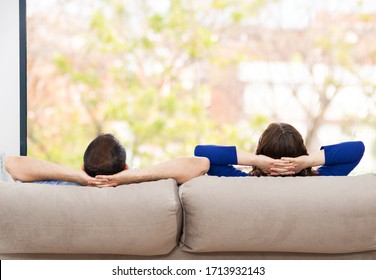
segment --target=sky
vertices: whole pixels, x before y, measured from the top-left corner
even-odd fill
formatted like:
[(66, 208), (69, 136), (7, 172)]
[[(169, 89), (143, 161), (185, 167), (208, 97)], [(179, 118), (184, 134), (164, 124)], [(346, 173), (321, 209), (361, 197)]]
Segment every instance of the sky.
[[(280, 0), (276, 3), (272, 4), (263, 10), (257, 20), (258, 25), (260, 23), (266, 27), (273, 28), (279, 27), (285, 29), (302, 29), (306, 27), (315, 16), (316, 13), (323, 11), (329, 11), (337, 13), (348, 13), (355, 10), (360, 10), (369, 13), (376, 13), (376, 0)], [(59, 0), (39, 1), (41, 0), (27, 0), (27, 12), (30, 15), (41, 10), (47, 10), (53, 12), (53, 8)], [(149, 0), (155, 11), (163, 14), (168, 9), (170, 0)], [(78, 10), (82, 10), (81, 6), (89, 3), (92, 5), (97, 2), (91, 0), (70, 1), (68, 8), (73, 13)], [(127, 2), (132, 3), (132, 0), (124, 0), (125, 4)], [(203, 1), (201, 0), (191, 0), (194, 1)]]
[(364, 1), (356, 0), (281, 0), (277, 3), (271, 5), (260, 14), (260, 21), (263, 22), (266, 27), (274, 28), (279, 26), (285, 29), (301, 29), (306, 28), (318, 12), (328, 11), (336, 13), (349, 13), (355, 10), (360, 10), (366, 13), (376, 13), (376, 0), (362, 0)]

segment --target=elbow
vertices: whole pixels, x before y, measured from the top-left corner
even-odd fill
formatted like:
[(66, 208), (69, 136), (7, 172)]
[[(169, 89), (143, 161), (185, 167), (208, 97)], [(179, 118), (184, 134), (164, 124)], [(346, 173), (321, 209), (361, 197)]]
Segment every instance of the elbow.
[(182, 184), (196, 177), (198, 177), (206, 174), (208, 171), (210, 167), (210, 160), (204, 157), (188, 157), (186, 158), (185, 159), (187, 164), (186, 165), (185, 171), (181, 175), (176, 178), (178, 184)]
[(361, 141), (358, 142), (359, 148), (359, 155), (361, 159), (365, 151), (365, 146), (363, 142)]
[(210, 160), (206, 156), (203, 149), (204, 146), (202, 145), (197, 145), (194, 150), (194, 156), (196, 157), (190, 158), (194, 161), (194, 165), (196, 165), (198, 174), (197, 176), (205, 175), (208, 171), (210, 168)]
[(352, 143), (352, 145), (353, 145), (351, 150), (353, 150), (354, 151), (353, 156), (354, 156), (353, 161), (360, 161), (362, 158), (364, 154), (365, 150), (365, 146), (363, 142), (361, 141), (357, 141)]
[(20, 180), (20, 179), (17, 173), (17, 166), (19, 161), (19, 157), (17, 156), (6, 156), (4, 159), (4, 163), (3, 161), (5, 171), (9, 173), (9, 174), (13, 179), (14, 180)]
[(192, 168), (191, 176), (190, 177), (192, 178), (204, 175), (207, 173), (210, 167), (210, 162), (208, 158), (204, 157), (189, 157), (188, 159), (190, 160), (190, 164), (189, 164)]
[(206, 174), (210, 168), (210, 162), (208, 158), (204, 157), (196, 157), (199, 163), (198, 166), (199, 166), (198, 171), (198, 175), (196, 176), (201, 176)]

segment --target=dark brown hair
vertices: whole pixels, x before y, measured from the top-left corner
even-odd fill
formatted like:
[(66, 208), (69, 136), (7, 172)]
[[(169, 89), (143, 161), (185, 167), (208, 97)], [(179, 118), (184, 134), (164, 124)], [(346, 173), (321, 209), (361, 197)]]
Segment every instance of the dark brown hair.
[[(283, 157), (296, 157), (304, 155), (308, 155), (307, 150), (304, 144), (304, 141), (300, 133), (292, 126), (288, 124), (284, 123), (271, 123), (263, 133), (258, 141), (258, 145), (256, 151), (256, 155), (264, 155), (275, 159), (279, 159)], [(311, 167), (304, 169), (293, 176), (311, 176), (317, 174)], [(253, 166), (253, 170), (248, 174), (251, 176), (267, 176), (262, 170), (255, 166)]]
[(126, 162), (126, 153), (125, 149), (121, 144), (118, 139), (111, 134), (100, 134), (89, 144), (84, 154), (84, 169), (87, 174), (93, 177), (97, 175), (112, 175), (124, 170)]

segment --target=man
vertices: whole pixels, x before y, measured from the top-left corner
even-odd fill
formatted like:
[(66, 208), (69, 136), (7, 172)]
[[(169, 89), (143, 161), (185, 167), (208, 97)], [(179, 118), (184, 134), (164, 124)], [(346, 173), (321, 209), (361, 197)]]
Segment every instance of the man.
[(130, 170), (126, 162), (126, 153), (124, 148), (116, 137), (110, 134), (101, 134), (92, 141), (88, 146), (84, 154), (84, 162), (82, 170), (75, 170), (53, 163), (29, 157), (21, 156), (4, 156), (3, 161), (4, 169), (14, 180), (24, 182), (34, 182), (58, 185), (63, 184), (72, 184), (85, 186), (112, 187), (123, 184), (136, 183), (171, 178), (175, 179), (179, 185), (193, 178), (205, 174), (208, 170), (210, 164), (208, 158), (198, 157), (184, 157), (171, 160), (143, 169)]

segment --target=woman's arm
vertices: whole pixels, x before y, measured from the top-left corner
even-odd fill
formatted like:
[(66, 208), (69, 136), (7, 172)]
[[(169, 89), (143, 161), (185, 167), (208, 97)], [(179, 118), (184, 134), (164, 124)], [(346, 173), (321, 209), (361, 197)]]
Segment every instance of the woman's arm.
[(356, 166), (360, 161), (364, 153), (365, 148), (363, 142), (359, 141), (354, 141), (352, 142), (345, 142), (333, 145), (323, 146), (320, 151), (311, 154), (307, 156), (302, 156), (295, 158), (287, 158), (289, 157), (282, 158), (282, 161), (286, 163), (291, 163), (293, 166), (292, 170), (297, 173), (306, 168), (319, 166), (318, 171), (320, 175), (324, 175), (343, 176), (348, 175)]
[(224, 176), (248, 176), (248, 173), (239, 170), (231, 165), (257, 166), (266, 174), (274, 176), (283, 175), (289, 175), (294, 174), (291, 168), (292, 164), (281, 163), (280, 160), (271, 158), (263, 155), (256, 155), (252, 153), (237, 149), (235, 146), (200, 145), (195, 147), (195, 155), (209, 158), (210, 164), (209, 175)]
[(311, 167), (314, 167), (322, 165), (325, 163), (325, 155), (324, 150), (320, 150), (320, 151), (313, 153), (309, 155), (305, 155), (294, 158), (288, 157), (282, 157), (280, 162), (276, 163), (275, 162), (275, 167), (271, 168), (272, 171), (277, 170), (279, 167), (284, 166), (290, 166), (288, 167), (289, 171), (293, 174), (289, 174), (292, 175), (298, 173), (304, 169)]
[(92, 178), (83, 171), (78, 171), (53, 163), (46, 161), (24, 156), (6, 156), (4, 160), (4, 165), (6, 170), (14, 180), (25, 182), (45, 181), (50, 180), (54, 180), (72, 182), (77, 183), (81, 185), (86, 185), (88, 180)]
[(203, 157), (185, 157), (171, 160), (146, 168), (140, 169), (125, 170), (119, 173), (112, 175), (98, 175), (94, 180), (89, 180), (88, 184), (98, 186), (106, 186), (109, 184), (113, 186), (124, 184), (137, 183), (172, 178), (176, 180), (178, 184), (182, 184), (187, 181), (193, 178), (206, 174), (209, 168), (209, 162), (207, 158)]
[(325, 151), (325, 164), (317, 169), (320, 175), (346, 176), (356, 167), (362, 158), (364, 153), (365, 149), (364, 143), (360, 141), (353, 141), (349, 142), (345, 142), (333, 145), (324, 146), (320, 148)]

